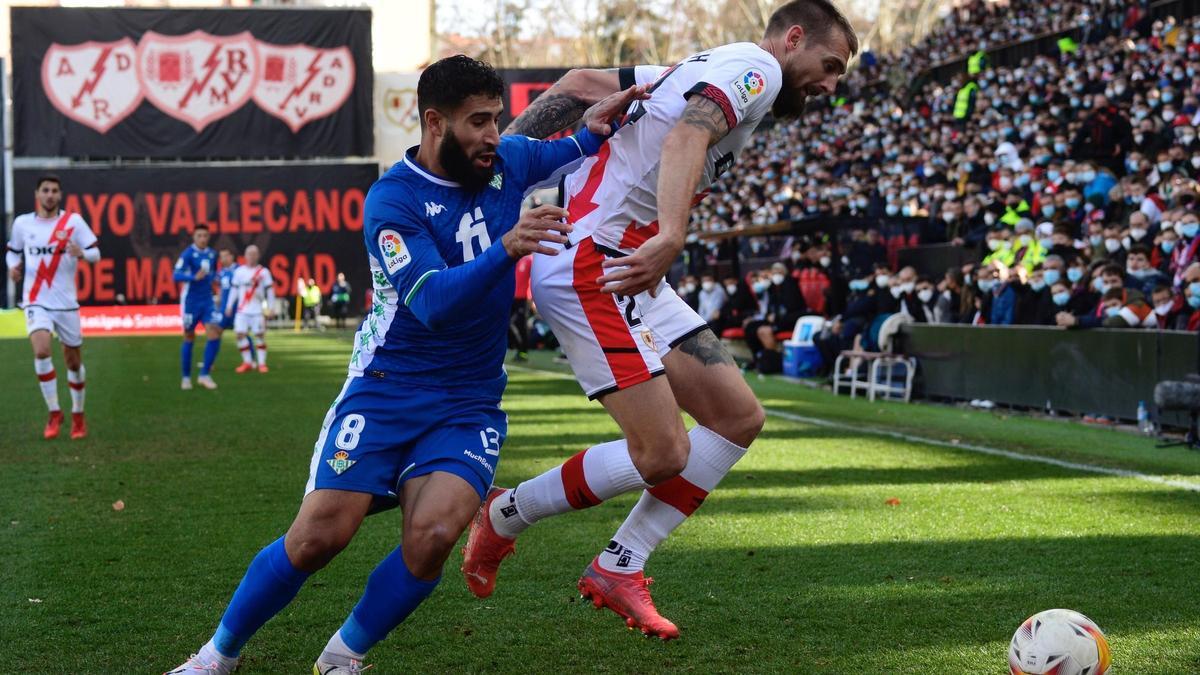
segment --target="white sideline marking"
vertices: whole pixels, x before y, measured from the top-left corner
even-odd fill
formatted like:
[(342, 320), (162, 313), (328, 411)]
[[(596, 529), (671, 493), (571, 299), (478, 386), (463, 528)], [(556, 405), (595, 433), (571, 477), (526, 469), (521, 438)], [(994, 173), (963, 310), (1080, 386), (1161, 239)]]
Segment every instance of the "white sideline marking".
[[(767, 415), (802, 424), (893, 438), (905, 441), (1002, 457), (1014, 460), (1047, 464), (1072, 470), (1134, 479), (1200, 493), (1200, 483), (1197, 483), (1129, 470), (1074, 462), (1047, 457), (1027, 454), (985, 446), (966, 443), (954, 443), (947, 441), (882, 429), (848, 424), (800, 415), (784, 411), (765, 409)], [(574, 377), (563, 373), (518, 365), (508, 364), (505, 368), (551, 378), (575, 381)]]

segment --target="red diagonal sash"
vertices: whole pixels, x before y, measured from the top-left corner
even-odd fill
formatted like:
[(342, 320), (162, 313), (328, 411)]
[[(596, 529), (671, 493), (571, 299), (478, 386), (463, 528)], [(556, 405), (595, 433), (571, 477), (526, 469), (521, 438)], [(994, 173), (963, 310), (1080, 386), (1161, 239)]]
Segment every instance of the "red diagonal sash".
[(61, 262), (62, 256), (66, 250), (72, 231), (65, 227), (71, 216), (71, 212), (64, 212), (57, 222), (51, 233), (47, 244), (56, 246), (48, 263), (42, 260), (39, 264), (29, 298), (29, 303), (35, 303), (43, 284), (47, 287), (52, 285), (54, 277)]
[(258, 280), (263, 269), (260, 265), (252, 275), (251, 282), (242, 300), (240, 307), (245, 307), (250, 301), (257, 286)]

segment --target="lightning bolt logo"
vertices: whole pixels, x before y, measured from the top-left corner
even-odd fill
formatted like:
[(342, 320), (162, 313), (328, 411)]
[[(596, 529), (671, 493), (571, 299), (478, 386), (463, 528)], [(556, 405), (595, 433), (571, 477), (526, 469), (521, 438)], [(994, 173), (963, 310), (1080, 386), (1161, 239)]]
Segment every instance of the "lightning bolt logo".
[(48, 244), (56, 246), (49, 262), (44, 259), (40, 260), (36, 273), (33, 286), (30, 290), (29, 303), (35, 302), (44, 284), (46, 288), (51, 286), (67, 246), (72, 230), (65, 227), (70, 217), (71, 212), (64, 212), (53, 229)]
[(92, 94), (106, 71), (106, 63), (112, 50), (112, 46), (105, 46), (101, 52), (96, 62), (92, 67), (91, 76), (83, 82), (79, 91), (72, 99), (71, 104), (72, 108), (79, 108), (85, 95)]
[(180, 109), (186, 108), (189, 102), (194, 94), (200, 94), (210, 81), (215, 73), (220, 61), (219, 56), (221, 49), (221, 45), (216, 45), (204, 63), (205, 73), (203, 79), (199, 80), (194, 80), (181, 100), (179, 104)]
[(291, 90), (286, 98), (279, 104), (279, 110), (285, 110), (289, 101), (300, 96), (319, 73), (320, 69), (316, 66), (322, 55), (323, 54), (319, 53), (315, 55), (313, 60), (307, 69), (307, 76), (303, 82)]

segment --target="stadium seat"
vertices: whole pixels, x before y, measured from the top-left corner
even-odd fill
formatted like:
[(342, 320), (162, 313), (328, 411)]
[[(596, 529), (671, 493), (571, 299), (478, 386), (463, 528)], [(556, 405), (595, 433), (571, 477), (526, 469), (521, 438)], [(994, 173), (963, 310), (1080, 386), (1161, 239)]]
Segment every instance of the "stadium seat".
[(721, 334), (721, 339), (732, 340), (744, 340), (745, 336), (744, 329), (739, 327), (731, 327), (723, 330)]

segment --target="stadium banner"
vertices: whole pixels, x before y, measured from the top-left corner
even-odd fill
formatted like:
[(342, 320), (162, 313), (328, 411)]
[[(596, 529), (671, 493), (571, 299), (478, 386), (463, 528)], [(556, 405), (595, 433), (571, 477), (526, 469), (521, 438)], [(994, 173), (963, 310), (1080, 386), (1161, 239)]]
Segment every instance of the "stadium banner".
[[(179, 254), (190, 244), (196, 224), (208, 225), (214, 249), (231, 247), (238, 256), (251, 243), (262, 251), (262, 264), (272, 273), (277, 297), (290, 297), (297, 277), (314, 278), (326, 296), (338, 272), (344, 272), (354, 292), (352, 307), (361, 308), (370, 280), (362, 235), (363, 205), (366, 192), (378, 176), (378, 164), (368, 162), (238, 166), (82, 168), (56, 170), (64, 191), (63, 209), (79, 213), (98, 236), (102, 259), (93, 265), (80, 261), (77, 281), (81, 305), (178, 303), (180, 285), (173, 280), (173, 266)], [(14, 171), (14, 208), (19, 213), (33, 211), (35, 182), (42, 170), (22, 169)]]
[(11, 8), (14, 154), (23, 157), (253, 158), (371, 156), (373, 152), (371, 34), (371, 14), (368, 10), (166, 9), (15, 7)]
[(133, 335), (178, 334), (182, 332), (182, 317), (180, 304), (163, 304), (161, 305), (135, 305), (85, 306), (80, 308), (80, 322), (83, 335), (87, 337)]
[(376, 72), (375, 77), (374, 113), (375, 125), (376, 155), (385, 168), (402, 159), (403, 153), (409, 148), (420, 143), (421, 133), (417, 102), (417, 86), (420, 74), (415, 72)]
[[(504, 100), (504, 110), (501, 116), (500, 126), (502, 130), (514, 119), (518, 116), (542, 93), (548, 89), (569, 70), (565, 68), (543, 68), (539, 69), (497, 69), (505, 83)], [(566, 135), (566, 131), (554, 137)]]

